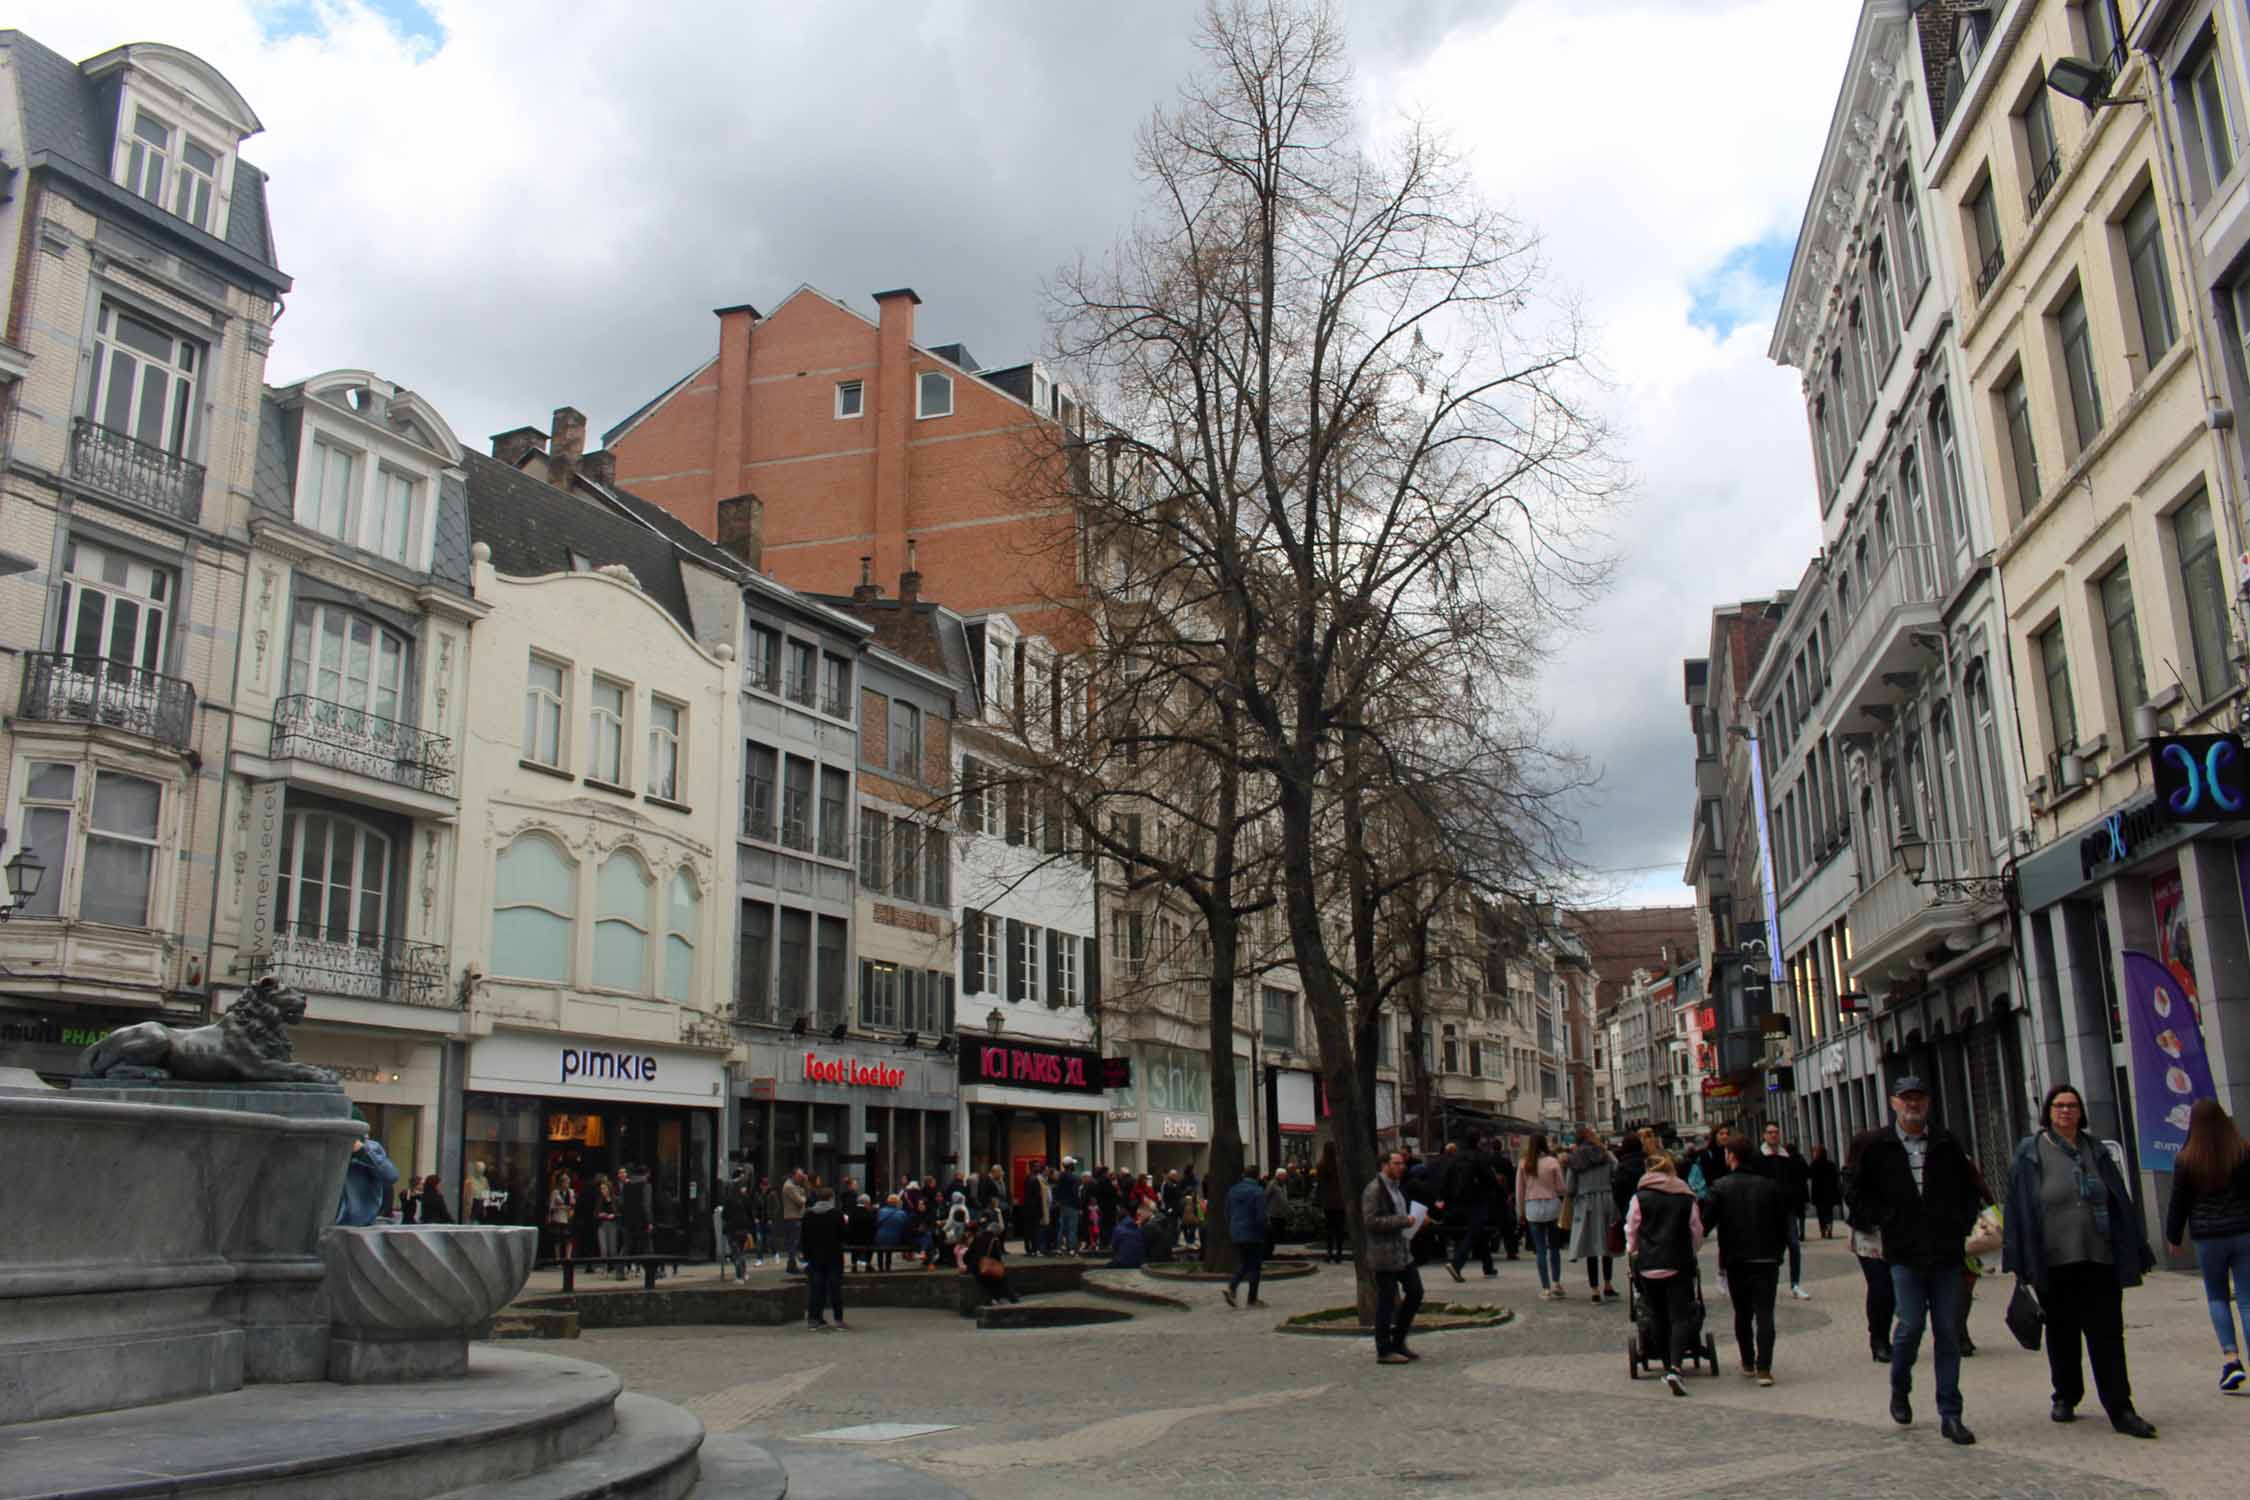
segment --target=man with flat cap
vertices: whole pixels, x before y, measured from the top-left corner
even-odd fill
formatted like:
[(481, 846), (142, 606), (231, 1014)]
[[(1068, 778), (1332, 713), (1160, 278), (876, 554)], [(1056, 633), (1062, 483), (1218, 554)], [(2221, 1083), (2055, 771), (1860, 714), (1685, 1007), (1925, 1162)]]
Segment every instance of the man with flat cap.
[(1930, 1095), (1921, 1078), (1907, 1073), (1895, 1079), (1890, 1095), (1893, 1124), (1865, 1133), (1852, 1147), (1859, 1164), (1853, 1190), (1854, 1222), (1879, 1231), (1894, 1290), (1897, 1311), (1890, 1369), (1892, 1419), (1902, 1426), (1912, 1424), (1912, 1374), (1926, 1323), (1935, 1342), (1936, 1400), (1943, 1435), (1956, 1444), (1974, 1444), (1975, 1436), (1965, 1425), (1958, 1377), (1963, 1319), (1963, 1243), (1976, 1221), (1980, 1203), (1969, 1159), (1950, 1132), (1930, 1122)]

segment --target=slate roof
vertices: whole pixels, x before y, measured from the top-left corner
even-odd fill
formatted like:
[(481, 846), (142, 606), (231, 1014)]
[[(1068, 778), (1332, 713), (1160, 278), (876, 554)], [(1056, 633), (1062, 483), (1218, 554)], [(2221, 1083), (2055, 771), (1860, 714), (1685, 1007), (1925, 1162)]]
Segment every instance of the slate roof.
[[(213, 236), (149, 203), (110, 180), (111, 158), (117, 112), (117, 88), (86, 77), (78, 65), (20, 30), (0, 30), (0, 48), (8, 52), (16, 78), (26, 158), (36, 168), (42, 155), (61, 167), (64, 179), (110, 188), (102, 196), (116, 207), (133, 213), (139, 222), (209, 250), (228, 250), (267, 272), (263, 280), (285, 291), (290, 284), (275, 262), (263, 171), (237, 157), (224, 237)], [(234, 258), (220, 252), (216, 258), (231, 263)]]
[(704, 565), (731, 576), (739, 576), (748, 571), (747, 563), (700, 533), (660, 506), (628, 491), (579, 475), (580, 481), (632, 519), (651, 527)]
[(469, 537), (490, 547), (494, 568), (507, 575), (530, 576), (572, 571), (573, 550), (595, 567), (623, 563), (649, 598), (667, 611), (692, 637), (695, 627), (674, 543), (639, 522), (613, 512), (593, 498), (568, 492), (473, 450), (462, 458), (468, 481)]

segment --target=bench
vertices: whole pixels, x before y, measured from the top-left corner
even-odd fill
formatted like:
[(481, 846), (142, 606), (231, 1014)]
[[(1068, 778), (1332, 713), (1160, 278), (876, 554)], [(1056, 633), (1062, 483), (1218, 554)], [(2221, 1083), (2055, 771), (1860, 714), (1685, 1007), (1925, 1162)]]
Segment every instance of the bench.
[(575, 1270), (580, 1267), (640, 1267), (644, 1278), (644, 1289), (654, 1291), (660, 1270), (668, 1268), (676, 1275), (683, 1262), (682, 1257), (671, 1255), (646, 1255), (648, 1256), (580, 1257), (550, 1263), (561, 1267), (563, 1278), (562, 1291), (567, 1294), (575, 1292)]

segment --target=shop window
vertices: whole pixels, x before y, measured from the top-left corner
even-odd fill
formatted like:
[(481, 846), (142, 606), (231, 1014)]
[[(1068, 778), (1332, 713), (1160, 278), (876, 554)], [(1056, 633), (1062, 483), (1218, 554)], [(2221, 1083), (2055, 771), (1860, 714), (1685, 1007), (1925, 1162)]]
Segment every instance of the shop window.
[(515, 839), (496, 860), (492, 972), (497, 976), (562, 983), (570, 980), (575, 912), (576, 866), (557, 843), (542, 835), (528, 834)]
[(665, 998), (681, 1004), (689, 1003), (694, 993), (695, 953), (700, 917), (701, 895), (689, 873), (683, 869), (675, 872), (670, 883), (662, 992)]

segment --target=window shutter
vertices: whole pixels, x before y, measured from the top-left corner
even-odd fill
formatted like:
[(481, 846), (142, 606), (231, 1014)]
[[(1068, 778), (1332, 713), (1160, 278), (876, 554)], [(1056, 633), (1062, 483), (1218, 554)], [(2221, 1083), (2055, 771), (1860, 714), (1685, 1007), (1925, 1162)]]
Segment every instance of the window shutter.
[(957, 822), (964, 830), (977, 831), (976, 808), (981, 799), (981, 779), (977, 762), (972, 758), (964, 757), (961, 764), (961, 774), (957, 812)]
[(899, 972), (900, 996), (896, 1023), (901, 1030), (919, 1030), (922, 995), (923, 971), (902, 966)]
[(1051, 791), (1044, 794), (1044, 803), (1046, 808), (1044, 850), (1047, 854), (1058, 854), (1064, 852), (1064, 841), (1065, 827), (1063, 801), (1059, 794)]
[(1026, 831), (1025, 789), (1019, 781), (1011, 780), (1005, 790), (1006, 818), (1006, 842), (1014, 847), (1025, 843)]
[(940, 983), (940, 1001), (943, 1013), (937, 1018), (937, 1029), (944, 1033), (952, 1033), (955, 1023), (955, 987), (953, 977), (949, 974), (932, 974)]
[(1098, 1013), (1100, 1006), (1100, 955), (1096, 937), (1088, 936), (1082, 940), (1082, 984), (1086, 1008), (1089, 1014)]
[(1005, 946), (1006, 998), (1011, 1002), (1021, 1002), (1025, 997), (1025, 975), (1023, 971), (1021, 946), (1023, 923), (1016, 919), (1007, 919), (1005, 923)]
[(1045, 934), (1045, 956), (1046, 1002), (1049, 1009), (1059, 1009), (1063, 1003), (1063, 995), (1058, 980), (1060, 972), (1060, 954), (1063, 935), (1057, 929), (1049, 928)]
[(961, 989), (963, 993), (974, 993), (981, 988), (985, 962), (982, 943), (983, 933), (982, 915), (977, 909), (964, 907), (960, 923), (961, 941)]
[(863, 1026), (872, 1025), (871, 1015), (874, 993), (872, 960), (862, 959), (859, 966), (859, 1009), (860, 1021)]

